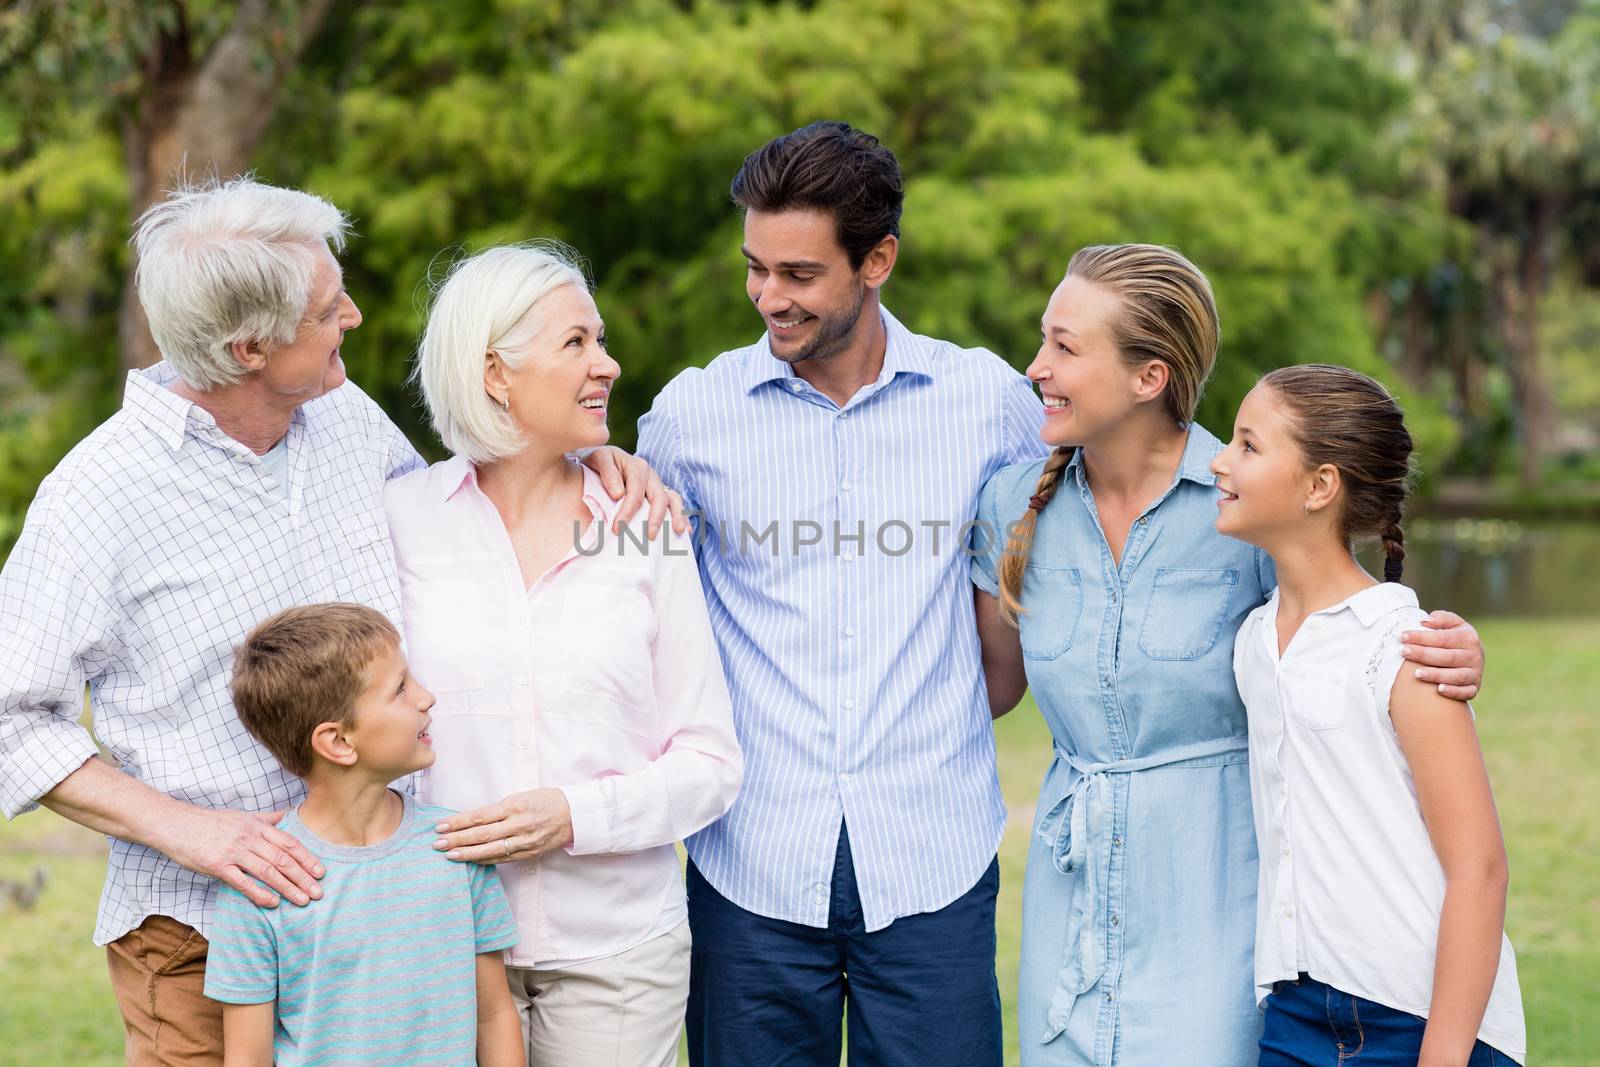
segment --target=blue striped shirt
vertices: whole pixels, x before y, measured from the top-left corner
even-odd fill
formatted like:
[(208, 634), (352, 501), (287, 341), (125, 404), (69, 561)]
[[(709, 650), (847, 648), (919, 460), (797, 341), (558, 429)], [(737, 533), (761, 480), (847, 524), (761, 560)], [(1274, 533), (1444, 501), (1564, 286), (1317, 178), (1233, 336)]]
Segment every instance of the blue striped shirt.
[(1046, 453), (1038, 438), (1043, 409), (1027, 380), (992, 353), (914, 335), (883, 310), (887, 341), (882, 373), (840, 408), (771, 354), (766, 338), (676, 376), (640, 423), (639, 451), (698, 513), (695, 535), (705, 594), (733, 700), (735, 725), (747, 760), (743, 788), (727, 815), (686, 842), (697, 868), (718, 892), (749, 912), (815, 927), (828, 924), (831, 880), (841, 820), (847, 823), (866, 929), (881, 930), (898, 917), (938, 910), (974, 886), (995, 855), (1005, 818), (975, 626), (966, 546), (979, 492), (991, 472)]
[(260, 909), (228, 886), (219, 891), (206, 968), (205, 995), (223, 1003), (250, 1004), (276, 1000), (275, 1062), (278, 1066), (396, 1064), (472, 1067), (477, 1061), (476, 954), (509, 948), (519, 937), (495, 868), (450, 861), (432, 848), (435, 824), (451, 811), (404, 797), (405, 810), (399, 829), (388, 840), (368, 847), (337, 846), (316, 838), (298, 819), (298, 807), (285, 815), (279, 827), (303, 841), (325, 866), (324, 897), (307, 906)]

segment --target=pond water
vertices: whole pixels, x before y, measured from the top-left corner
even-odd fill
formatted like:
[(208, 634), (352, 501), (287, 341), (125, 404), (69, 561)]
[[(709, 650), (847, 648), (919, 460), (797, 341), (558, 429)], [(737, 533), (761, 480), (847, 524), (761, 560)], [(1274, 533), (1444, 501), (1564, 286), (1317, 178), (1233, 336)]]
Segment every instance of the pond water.
[[(1424, 608), (1446, 608), (1473, 619), (1496, 615), (1551, 616), (1600, 615), (1600, 522), (1521, 522), (1513, 520), (1462, 518), (1415, 518), (1406, 523), (1405, 583), (1415, 588)], [(1361, 557), (1373, 575), (1381, 575), (1381, 556), (1368, 550)]]

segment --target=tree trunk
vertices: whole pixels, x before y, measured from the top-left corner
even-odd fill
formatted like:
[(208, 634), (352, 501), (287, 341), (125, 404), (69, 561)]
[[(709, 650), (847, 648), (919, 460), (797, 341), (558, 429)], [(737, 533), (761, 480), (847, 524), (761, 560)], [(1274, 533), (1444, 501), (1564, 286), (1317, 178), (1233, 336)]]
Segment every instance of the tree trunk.
[[(275, 109), (283, 82), (328, 12), (332, 0), (304, 0), (290, 7), (274, 0), (241, 0), (231, 27), (199, 58), (194, 57), (182, 0), (173, 0), (172, 26), (158, 31), (144, 62), (142, 99), (138, 109), (123, 122), (122, 136), (129, 183), (131, 218), (136, 219), (162, 197), (173, 181), (187, 177), (232, 177), (245, 171)], [(160, 359), (134, 286), (136, 265), (130, 256), (118, 325), (121, 360), (125, 368), (146, 367)], [(274, 9), (287, 13), (274, 22)]]
[(1414, 386), (1420, 389), (1427, 389), (1433, 369), (1432, 339), (1429, 302), (1424, 280), (1419, 278), (1412, 281), (1406, 304), (1402, 349), (1400, 359), (1401, 375)]
[(1540, 302), (1548, 282), (1559, 204), (1553, 196), (1536, 194), (1528, 210), (1528, 231), (1518, 251), (1514, 286), (1516, 297), (1506, 324), (1510, 350), (1510, 376), (1521, 435), (1521, 454), (1519, 458), (1519, 480), (1523, 489), (1536, 490), (1542, 482), (1543, 466), (1552, 427), (1553, 407), (1549, 386), (1543, 371), (1539, 332)]

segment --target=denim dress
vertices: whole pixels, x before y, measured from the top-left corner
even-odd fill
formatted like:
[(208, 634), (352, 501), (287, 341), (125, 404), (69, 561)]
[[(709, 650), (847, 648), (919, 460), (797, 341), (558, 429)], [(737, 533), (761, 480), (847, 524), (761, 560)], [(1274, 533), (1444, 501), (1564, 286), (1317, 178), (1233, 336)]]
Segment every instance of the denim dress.
[[(1024, 583), (1020, 637), (1029, 685), (1054, 738), (1054, 758), (1044, 778), (1034, 813), (1024, 888), (1018, 1025), (1023, 1065), (1238, 1067), (1255, 1062), (1262, 1023), (1252, 985), (1257, 858), (1247, 765), (1246, 714), (1235, 686), (1231, 651), (1238, 627), (1276, 582), (1270, 559), (1259, 550), (1215, 532), (1215, 479), (1207, 467), (1222, 443), (1195, 424), (1173, 484), (1133, 522), (1119, 567), (1112, 559), (1078, 453), (1039, 518)], [(973, 582), (993, 594), (1005, 528), (1024, 513), (1044, 463), (1040, 461), (999, 470), (982, 491), (974, 547)], [(979, 542), (987, 529), (1001, 532), (986, 547)]]

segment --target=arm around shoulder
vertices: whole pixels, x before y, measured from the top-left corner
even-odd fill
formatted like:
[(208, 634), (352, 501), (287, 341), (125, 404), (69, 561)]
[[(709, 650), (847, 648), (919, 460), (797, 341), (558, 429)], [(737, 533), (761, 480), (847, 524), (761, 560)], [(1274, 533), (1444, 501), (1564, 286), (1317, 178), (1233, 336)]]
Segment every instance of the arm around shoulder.
[(1004, 617), (999, 599), (974, 584), (973, 591), (974, 607), (981, 651), (982, 664), (992, 719), (997, 719), (1016, 707), (1024, 695), (1028, 684), (1018, 628)]

